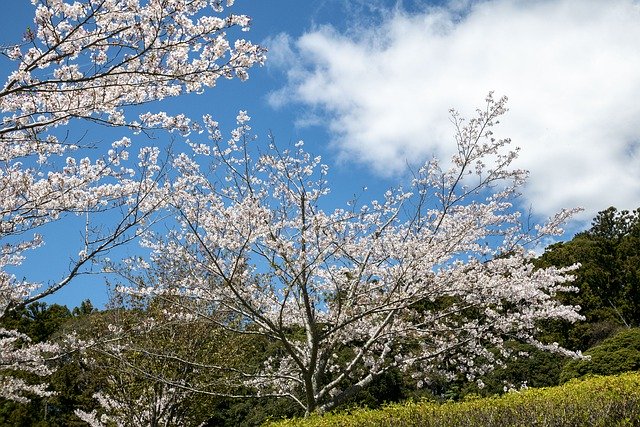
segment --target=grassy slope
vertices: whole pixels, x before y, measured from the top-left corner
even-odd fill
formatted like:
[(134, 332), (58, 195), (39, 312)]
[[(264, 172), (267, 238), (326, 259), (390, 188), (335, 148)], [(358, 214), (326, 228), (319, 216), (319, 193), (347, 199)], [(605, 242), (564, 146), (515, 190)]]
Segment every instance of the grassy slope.
[(269, 427), (305, 427), (338, 426), (358, 427), (363, 426), (414, 426), (418, 427), (441, 426), (453, 427), (504, 426), (640, 426), (640, 372), (633, 372), (615, 376), (595, 377), (584, 380), (574, 380), (561, 386), (541, 389), (530, 389), (501, 396), (454, 403), (439, 404), (427, 402), (392, 405), (380, 410), (357, 409), (347, 414), (328, 414), (324, 416), (315, 416), (305, 419), (286, 420), (274, 423)]

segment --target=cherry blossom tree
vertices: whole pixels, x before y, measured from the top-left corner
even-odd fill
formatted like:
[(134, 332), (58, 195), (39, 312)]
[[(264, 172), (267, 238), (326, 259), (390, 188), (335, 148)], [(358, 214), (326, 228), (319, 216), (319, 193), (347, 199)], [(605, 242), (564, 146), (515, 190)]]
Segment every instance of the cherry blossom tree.
[[(172, 309), (175, 304), (175, 298), (150, 301), (135, 300), (118, 301), (121, 295), (115, 294), (109, 305), (110, 309), (97, 314), (79, 333), (83, 337), (101, 339), (101, 345), (90, 347), (80, 355), (82, 362), (100, 380), (99, 391), (94, 397), (100, 408), (89, 411), (75, 407), (75, 415), (92, 425), (162, 425), (173, 426), (202, 425), (212, 416), (211, 408), (225, 383), (219, 379), (221, 373), (209, 367), (213, 365), (223, 365), (229, 369), (247, 364), (247, 358), (237, 356), (256, 353), (253, 348), (244, 348), (237, 338), (193, 315), (176, 316)], [(194, 359), (200, 362), (202, 366), (195, 366), (189, 362)], [(182, 305), (194, 302), (183, 299)], [(181, 386), (170, 385), (171, 381)]]
[[(511, 167), (518, 150), (509, 150), (509, 139), (496, 139), (491, 131), (505, 111), (506, 98), (495, 100), (490, 94), (484, 107), (468, 122), (452, 111), (457, 151), (447, 164), (433, 159), (414, 172), (408, 188), (388, 190), (381, 199), (363, 204), (355, 200), (340, 209), (329, 210), (328, 168), (304, 150), (302, 142), (289, 149), (254, 147), (247, 114), (240, 111), (237, 128), (225, 143), (215, 123), (207, 122), (208, 142), (193, 136), (188, 142), (193, 152), (177, 155), (172, 163), (178, 173), (171, 184), (169, 207), (177, 224), (168, 234), (145, 233), (143, 244), (152, 251), (151, 259), (130, 259), (122, 273), (132, 282), (120, 291), (157, 297), (178, 295), (195, 299), (203, 309), (196, 314), (233, 333), (263, 336), (279, 345), (279, 351), (268, 357), (259, 371), (235, 370), (228, 379), (252, 388), (258, 396), (285, 396), (295, 401), (308, 413), (332, 409), (390, 369), (400, 369), (413, 375), (419, 387), (435, 373), (462, 374), (473, 380), (511, 358), (509, 340), (526, 342), (545, 350), (577, 355), (556, 345), (536, 339), (537, 322), (546, 319), (578, 320), (577, 307), (561, 305), (554, 297), (559, 292), (571, 291), (571, 268), (533, 268), (533, 248), (543, 237), (563, 232), (560, 227), (574, 211), (562, 211), (542, 225), (528, 226), (513, 202), (528, 173)], [(176, 312), (189, 309), (176, 305)]]
[[(249, 29), (250, 17), (225, 13), (223, 8), (233, 6), (231, 0), (149, 0), (90, 0), (69, 2), (61, 0), (31, 0), (36, 9), (33, 27), (27, 27), (21, 43), (2, 47), (0, 51), (12, 70), (0, 91), (0, 238), (0, 314), (50, 295), (90, 268), (91, 263), (110, 250), (128, 242), (153, 221), (153, 212), (162, 202), (162, 192), (158, 191), (163, 171), (158, 148), (146, 145), (131, 156), (131, 135), (157, 130), (185, 133), (191, 131), (191, 121), (183, 114), (172, 116), (163, 112), (145, 112), (143, 105), (192, 92), (199, 93), (215, 85), (218, 78), (248, 78), (248, 69), (264, 60), (264, 49), (241, 38), (230, 40), (231, 31)], [(68, 272), (43, 284), (16, 278), (14, 269), (23, 262), (27, 252), (43, 245), (48, 224), (72, 216), (79, 218), (84, 232), (76, 254), (71, 254)], [(42, 386), (32, 387), (3, 374), (15, 370), (25, 370), (44, 375), (47, 371), (43, 364), (46, 355), (56, 351), (51, 345), (30, 345), (26, 336), (2, 329), (0, 333), (0, 380), (3, 397), (24, 400), (19, 391), (44, 393)], [(110, 144), (101, 141), (113, 127), (128, 130), (129, 135), (117, 138)]]
[(124, 396), (123, 402), (101, 393), (96, 393), (94, 397), (103, 409), (112, 413), (113, 415), (102, 414), (98, 415), (98, 411), (86, 412), (77, 408), (74, 413), (77, 417), (92, 427), (100, 427), (112, 425), (120, 427), (135, 425), (168, 426), (184, 426), (189, 424), (182, 422), (181, 415), (174, 412), (175, 401), (182, 398), (180, 389), (169, 388), (160, 382), (156, 387), (142, 390), (142, 395), (133, 402), (130, 402), (131, 398)]

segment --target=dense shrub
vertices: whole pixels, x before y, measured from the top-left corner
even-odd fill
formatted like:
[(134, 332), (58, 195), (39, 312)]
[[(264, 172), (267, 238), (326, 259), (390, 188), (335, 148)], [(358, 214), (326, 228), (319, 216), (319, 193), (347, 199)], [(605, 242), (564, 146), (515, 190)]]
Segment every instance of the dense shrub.
[(428, 402), (389, 406), (381, 410), (356, 410), (349, 413), (315, 416), (305, 419), (286, 420), (272, 424), (272, 427), (313, 427), (336, 426), (354, 427), (375, 426), (433, 427), (440, 426), (454, 427), (501, 426), (560, 426), (564, 427), (601, 426), (640, 426), (640, 373), (626, 373), (618, 376), (596, 377), (585, 380), (573, 380), (562, 386), (538, 389), (530, 389), (497, 397), (479, 399), (456, 403), (451, 402), (442, 404)]
[(585, 355), (590, 356), (590, 359), (573, 360), (567, 363), (563, 369), (560, 376), (561, 383), (573, 378), (578, 378), (588, 374), (607, 375), (611, 375), (634, 370), (640, 370), (640, 328), (633, 328), (623, 330), (617, 334), (585, 352)]

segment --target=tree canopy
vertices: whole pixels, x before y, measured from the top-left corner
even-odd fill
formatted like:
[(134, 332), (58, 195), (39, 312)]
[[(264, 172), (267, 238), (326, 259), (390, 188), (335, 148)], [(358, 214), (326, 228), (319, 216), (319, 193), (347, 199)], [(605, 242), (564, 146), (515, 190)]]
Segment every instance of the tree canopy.
[[(35, 26), (18, 42), (0, 49), (12, 68), (0, 93), (0, 396), (5, 404), (0, 414), (8, 422), (30, 422), (41, 413), (61, 424), (120, 425), (197, 424), (217, 422), (205, 408), (230, 406), (230, 399), (249, 399), (287, 414), (323, 412), (350, 402), (381, 401), (380, 395), (403, 397), (406, 383), (426, 389), (437, 380), (475, 382), (529, 350), (580, 358), (571, 348), (585, 349), (620, 326), (638, 326), (640, 315), (638, 287), (640, 213), (609, 209), (600, 213), (590, 229), (569, 242), (552, 245), (539, 260), (532, 249), (550, 236), (558, 235), (576, 210), (563, 210), (542, 224), (530, 225), (519, 210), (519, 195), (528, 173), (513, 166), (518, 153), (509, 139), (494, 138), (493, 131), (506, 111), (507, 97), (495, 98), (491, 92), (470, 119), (451, 111), (453, 157), (427, 160), (412, 171), (410, 180), (367, 198), (337, 202), (330, 198), (329, 167), (306, 150), (302, 141), (284, 146), (254, 136), (247, 111), (238, 111), (235, 129), (224, 139), (220, 124), (209, 115), (198, 119), (162, 111), (166, 99), (210, 90), (220, 78), (246, 80), (250, 69), (265, 60), (265, 49), (235, 34), (249, 29), (250, 17), (228, 12), (234, 0), (82, 0), (35, 0)], [(16, 277), (14, 269), (47, 240), (49, 226), (64, 220), (76, 221), (81, 236), (66, 268), (42, 282)], [(97, 270), (117, 276), (114, 300), (106, 310), (95, 310), (89, 301), (72, 310), (42, 302), (80, 276)], [(75, 135), (79, 123), (88, 135), (115, 127), (126, 135), (107, 142)], [(113, 260), (106, 258), (124, 245), (134, 256)], [(39, 409), (30, 414), (11, 411), (18, 402)], [(155, 144), (151, 131), (177, 144)], [(259, 419), (267, 409), (246, 415)], [(230, 412), (252, 412), (234, 405)]]
[(621, 327), (640, 327), (640, 214), (638, 210), (630, 212), (611, 207), (601, 212), (594, 218), (591, 229), (577, 234), (572, 240), (555, 244), (549, 247), (540, 258), (539, 265), (569, 266), (579, 262), (580, 267), (576, 272), (575, 286), (581, 290), (577, 293), (561, 295), (561, 299), (568, 304), (581, 306), (581, 312), (586, 318), (584, 322), (579, 322), (572, 328), (565, 328), (560, 337), (567, 345), (584, 350), (605, 339)]

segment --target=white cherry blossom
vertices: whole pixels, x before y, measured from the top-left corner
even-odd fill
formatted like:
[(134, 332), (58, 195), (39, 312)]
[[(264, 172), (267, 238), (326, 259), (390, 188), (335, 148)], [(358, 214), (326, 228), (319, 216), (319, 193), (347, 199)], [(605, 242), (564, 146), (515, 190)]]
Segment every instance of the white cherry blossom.
[(190, 142), (193, 152), (175, 156), (176, 178), (171, 185), (170, 208), (178, 225), (166, 237), (148, 233), (142, 243), (153, 252), (151, 262), (143, 267), (158, 282), (151, 288), (122, 287), (123, 292), (156, 296), (171, 291), (195, 299), (220, 315), (215, 319), (243, 319), (235, 323), (216, 322), (235, 333), (260, 334), (280, 344), (281, 354), (267, 359), (260, 373), (247, 372), (237, 378), (261, 395), (286, 396), (298, 402), (307, 412), (330, 410), (392, 367), (413, 372), (417, 384), (425, 383), (434, 372), (463, 375), (472, 380), (502, 364), (511, 356), (508, 340), (519, 340), (549, 351), (578, 355), (536, 339), (538, 321), (548, 319), (579, 320), (578, 307), (564, 306), (554, 299), (556, 293), (576, 290), (570, 285), (572, 268), (534, 269), (531, 247), (548, 234), (558, 233), (573, 211), (562, 212), (538, 228), (526, 229), (513, 202), (528, 173), (510, 167), (517, 151), (509, 149), (509, 140), (494, 140), (491, 130), (505, 110), (506, 99), (487, 98), (486, 107), (468, 122), (452, 113), (458, 152), (445, 166), (433, 159), (416, 172), (409, 188), (387, 190), (382, 199), (327, 212), (327, 169), (318, 157), (311, 156), (300, 143), (285, 151), (271, 144), (268, 150), (253, 150), (248, 115), (240, 111), (238, 125), (227, 142), (221, 141), (216, 122), (208, 125), (210, 149), (203, 149), (195, 136)]
[[(235, 30), (248, 30), (250, 19), (246, 16), (226, 13), (225, 8), (234, 3), (211, 0), (31, 0), (36, 10), (32, 29), (28, 29), (21, 43), (0, 48), (0, 52), (14, 65), (0, 89), (0, 270), (0, 317), (9, 311), (52, 294), (86, 271), (97, 257), (135, 238), (142, 228), (150, 226), (155, 210), (164, 203), (161, 160), (158, 148), (146, 146), (130, 154), (132, 142), (127, 136), (112, 143), (94, 143), (102, 137), (74, 137), (74, 129), (87, 129), (88, 135), (100, 130), (99, 126), (129, 128), (134, 135), (153, 128), (186, 134), (191, 130), (190, 120), (182, 114), (171, 116), (162, 112), (139, 113), (142, 106), (190, 92), (199, 93), (214, 86), (219, 78), (248, 78), (248, 68), (264, 62), (264, 49), (244, 39), (234, 39)], [(16, 278), (12, 273), (24, 260), (29, 251), (41, 246), (46, 239), (46, 225), (74, 215), (78, 217), (84, 240), (70, 257), (70, 268), (62, 277), (53, 277), (46, 283), (33, 283)], [(28, 339), (14, 331), (0, 330), (0, 379), (3, 397), (24, 400), (24, 393), (46, 394), (43, 386), (32, 386), (4, 374), (19, 369), (44, 375), (46, 355), (56, 353), (54, 348), (45, 344), (31, 345)]]

